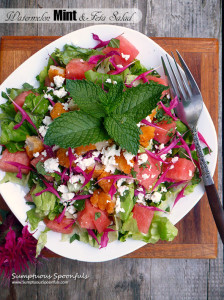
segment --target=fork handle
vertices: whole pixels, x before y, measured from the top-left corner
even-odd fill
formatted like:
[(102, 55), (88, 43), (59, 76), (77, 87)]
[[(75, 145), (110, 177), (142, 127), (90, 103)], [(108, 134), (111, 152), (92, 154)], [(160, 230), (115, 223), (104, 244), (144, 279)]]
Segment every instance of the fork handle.
[(201, 169), (203, 181), (204, 183), (207, 196), (212, 213), (223, 244), (224, 244), (224, 213), (223, 209), (217, 190), (215, 186), (206, 162), (204, 158), (204, 155), (199, 141), (198, 134), (196, 128), (193, 128), (192, 131), (193, 139), (196, 149)]

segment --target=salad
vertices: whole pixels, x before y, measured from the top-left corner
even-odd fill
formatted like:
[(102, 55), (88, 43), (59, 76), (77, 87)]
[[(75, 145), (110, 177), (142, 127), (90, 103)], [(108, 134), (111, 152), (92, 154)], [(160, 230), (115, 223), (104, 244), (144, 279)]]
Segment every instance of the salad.
[[(37, 256), (47, 241), (47, 232), (51, 230), (62, 234), (62, 239), (71, 243), (75, 241), (84, 242), (101, 249), (114, 240), (125, 242), (128, 237), (150, 243), (155, 243), (159, 240), (172, 241), (179, 231), (168, 219), (169, 213), (180, 199), (193, 191), (195, 186), (201, 181), (200, 168), (191, 133), (186, 125), (173, 113), (179, 99), (170, 99), (168, 83), (152, 68), (146, 69), (137, 58), (139, 51), (122, 35), (103, 42), (97, 35), (93, 33), (93, 39), (97, 41), (97, 47), (90, 49), (66, 44), (62, 50), (57, 49), (49, 55), (48, 63), (36, 78), (40, 86), (36, 88), (25, 82), (21, 89), (14, 88), (8, 89), (1, 96), (7, 100), (0, 107), (2, 155), (0, 161), (0, 169), (6, 173), (1, 183), (10, 182), (26, 185), (30, 188), (25, 199), (30, 208), (27, 212), (27, 219), (33, 232), (43, 220), (46, 226), (38, 239)], [(204, 145), (204, 154), (208, 154), (211, 150), (199, 132), (199, 138)]]

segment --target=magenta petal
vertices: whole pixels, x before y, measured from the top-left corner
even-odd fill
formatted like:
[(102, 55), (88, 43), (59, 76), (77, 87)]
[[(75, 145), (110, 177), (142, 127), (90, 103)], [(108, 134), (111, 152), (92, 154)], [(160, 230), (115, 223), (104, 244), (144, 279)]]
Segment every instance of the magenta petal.
[(184, 197), (185, 197), (184, 192), (187, 186), (188, 186), (188, 182), (183, 188), (178, 194), (179, 195), (177, 195), (172, 208), (174, 208), (174, 207), (179, 200)]
[(202, 134), (198, 131), (198, 136), (200, 141), (203, 142), (208, 148), (210, 152), (211, 150), (211, 149), (205, 139)]
[(111, 200), (116, 192), (115, 182), (113, 180), (113, 184), (112, 184), (108, 193), (110, 196), (111, 198)]
[(169, 164), (170, 163), (163, 160), (157, 155), (146, 149), (145, 150), (145, 151), (148, 155), (156, 160), (157, 160), (165, 164)]
[(160, 127), (155, 124), (148, 121), (144, 119), (140, 122), (142, 123), (149, 126), (154, 127), (161, 130), (168, 131), (165, 129)]
[(171, 166), (166, 169), (166, 170), (160, 177), (156, 182), (152, 190), (152, 191), (161, 183), (166, 181), (166, 175), (169, 170)]
[(22, 169), (26, 169), (31, 170), (33, 169), (30, 167), (17, 162), (10, 161), (6, 161), (4, 162), (14, 166), (18, 168), (18, 173), (16, 177), (20, 179), (22, 179)]
[(101, 236), (100, 249), (105, 248), (108, 244), (109, 239), (108, 234), (110, 231), (115, 231), (115, 230), (110, 228), (106, 228), (103, 233), (102, 238)]
[(97, 237), (93, 231), (94, 230), (88, 229), (87, 230), (88, 234), (95, 240), (96, 240), (96, 241), (98, 244), (99, 246), (100, 244), (98, 240)]
[(61, 223), (62, 220), (65, 214), (66, 210), (67, 207), (65, 206), (63, 210), (59, 216), (54, 219), (56, 221), (59, 223)]

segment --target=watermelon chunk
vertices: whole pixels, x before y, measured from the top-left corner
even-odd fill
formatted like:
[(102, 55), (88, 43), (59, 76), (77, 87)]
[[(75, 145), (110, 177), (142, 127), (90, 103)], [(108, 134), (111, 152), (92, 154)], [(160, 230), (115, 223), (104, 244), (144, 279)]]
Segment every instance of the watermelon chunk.
[(150, 75), (146, 75), (146, 77), (147, 79), (158, 83), (159, 84), (163, 85), (168, 86), (168, 82), (166, 78), (165, 79), (161, 77), (158, 77), (160, 78)]
[[(24, 152), (18, 151), (20, 152), (11, 153), (6, 149), (5, 149), (2, 154), (2, 158), (0, 160), (0, 170), (7, 172), (11, 172), (16, 173), (18, 172), (18, 168), (15, 166), (6, 163), (6, 161), (10, 161), (15, 162), (28, 166), (30, 165), (30, 160), (28, 156), (24, 150)], [(22, 169), (22, 173), (24, 174), (28, 174), (30, 170), (26, 169)]]
[[(192, 161), (189, 160), (185, 158), (179, 158), (177, 162), (164, 165), (163, 166), (163, 171), (167, 170), (166, 169), (172, 165), (174, 166), (166, 173), (166, 178), (174, 180), (178, 182), (178, 181), (182, 181), (184, 180), (188, 181), (192, 179), (194, 175), (196, 168)], [(171, 161), (170, 157), (167, 161)]]
[[(29, 91), (25, 91), (19, 94), (14, 100), (14, 102), (21, 107), (22, 107), (24, 103), (27, 96), (31, 93), (33, 93), (32, 91), (31, 90)], [(17, 110), (18, 112), (18, 110), (14, 104), (13, 104), (16, 112)], [(34, 93), (36, 96), (38, 96), (38, 93)]]
[[(81, 228), (92, 229), (94, 229), (98, 230), (99, 233), (101, 233), (109, 226), (111, 222), (108, 216), (107, 212), (101, 210), (95, 207), (91, 204), (89, 200), (86, 200), (85, 203), (85, 209), (79, 212), (78, 213), (77, 220)], [(100, 213), (100, 217), (95, 220), (95, 213)]]
[[(74, 219), (63, 217), (62, 221), (59, 223), (55, 220), (50, 220), (47, 218), (44, 219), (44, 221), (45, 225), (53, 231), (65, 234), (69, 234), (72, 233), (73, 229), (73, 227), (68, 225), (70, 225), (74, 220)], [(66, 228), (68, 226), (70, 227)]]
[(107, 48), (103, 49), (103, 53), (107, 54), (108, 53), (111, 51), (116, 51), (120, 53), (120, 54), (127, 55), (127, 60), (121, 56), (115, 55), (114, 58), (115, 63), (118, 65), (126, 66), (127, 65), (133, 61), (139, 53), (139, 51), (125, 38), (121, 35), (115, 38), (119, 40), (120, 40), (120, 44), (119, 48), (105, 47)]
[(168, 121), (163, 121), (156, 124), (156, 125), (162, 129), (155, 128), (154, 137), (155, 140), (162, 144), (162, 143), (165, 144), (170, 140), (176, 131), (176, 123), (175, 121), (171, 121), (167, 122)]
[(133, 211), (133, 218), (136, 219), (138, 228), (141, 233), (147, 234), (154, 215), (154, 211), (148, 209), (144, 207), (140, 206), (137, 204), (135, 204)]
[(76, 79), (80, 79), (80, 80), (85, 78), (85, 72), (91, 70), (95, 67), (95, 64), (91, 64), (86, 61), (85, 61), (78, 59), (72, 59), (66, 66), (66, 78), (68, 79), (72, 79), (72, 80)]
[[(148, 161), (147, 163), (139, 166), (137, 161), (134, 166), (134, 171), (138, 173), (137, 174), (136, 177), (140, 184), (144, 186), (147, 190), (148, 189), (154, 184), (158, 177), (161, 172), (161, 168), (160, 163), (159, 161), (147, 155), (148, 157)], [(143, 154), (139, 154), (138, 158), (142, 157), (141, 156), (141, 155), (145, 155), (145, 153), (141, 153)]]

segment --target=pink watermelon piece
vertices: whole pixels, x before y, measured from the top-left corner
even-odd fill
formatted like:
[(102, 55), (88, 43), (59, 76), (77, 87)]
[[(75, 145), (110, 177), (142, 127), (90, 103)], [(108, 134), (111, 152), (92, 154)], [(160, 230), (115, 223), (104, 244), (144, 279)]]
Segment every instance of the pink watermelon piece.
[(70, 219), (65, 217), (64, 216), (62, 220), (59, 224), (57, 221), (58, 220), (50, 220), (47, 218), (44, 219), (44, 223), (45, 223), (47, 227), (53, 231), (65, 234), (69, 234), (73, 231), (73, 227), (71, 226), (70, 226), (74, 220), (75, 219)]
[(154, 211), (148, 209), (144, 207), (140, 206), (137, 204), (135, 204), (133, 211), (133, 218), (136, 219), (138, 228), (141, 233), (147, 234), (154, 215)]
[[(179, 181), (188, 181), (192, 179), (194, 175), (196, 168), (192, 161), (189, 160), (184, 158), (179, 158), (177, 162), (173, 163), (172, 162), (169, 164), (163, 165), (163, 171), (165, 171), (168, 167), (172, 167), (171, 168), (166, 174), (166, 178), (174, 180), (178, 182)], [(170, 159), (167, 159), (167, 161), (170, 161)], [(173, 164), (173, 168), (172, 166)]]
[(119, 40), (120, 40), (120, 44), (119, 48), (105, 47), (107, 48), (103, 49), (103, 53), (107, 54), (108, 53), (111, 51), (116, 51), (120, 53), (121, 54), (128, 55), (129, 57), (127, 60), (121, 56), (116, 55), (114, 56), (114, 60), (117, 65), (120, 65), (125, 66), (132, 62), (137, 56), (139, 53), (139, 51), (125, 38), (121, 35), (115, 38)]
[[(100, 233), (101, 233), (109, 226), (111, 222), (106, 211), (103, 211), (95, 207), (91, 204), (89, 200), (86, 200), (85, 203), (85, 209), (79, 212), (78, 211), (77, 221), (78, 221), (81, 228), (91, 229), (95, 229)], [(95, 213), (100, 213), (100, 217), (95, 220)]]
[(174, 121), (169, 121), (167, 124), (167, 121), (163, 121), (155, 124), (162, 129), (156, 128), (155, 127), (154, 138), (155, 140), (162, 144), (162, 143), (165, 144), (168, 142), (169, 142), (173, 135), (176, 131), (176, 122)]
[[(7, 150), (9, 149), (5, 149), (2, 154), (2, 158), (0, 160), (0, 170), (7, 172), (11, 172), (16, 173), (18, 172), (18, 168), (15, 166), (14, 166), (7, 163), (5, 162), (8, 161), (19, 163), (22, 164), (26, 166), (30, 166), (30, 160), (28, 156), (25, 151), (23, 152), (19, 152), (11, 153)], [(26, 169), (22, 169), (22, 173), (24, 174), (28, 174), (30, 170)]]
[(167, 79), (161, 78), (160, 76), (160, 78), (150, 75), (146, 75), (146, 77), (147, 79), (158, 83), (159, 84), (163, 85), (168, 86), (168, 82)]
[[(148, 165), (146, 162), (146, 166), (142, 165), (138, 165), (138, 162), (135, 163), (134, 167), (134, 171), (138, 173), (137, 174), (136, 177), (140, 184), (144, 186), (147, 190), (148, 189), (154, 184), (158, 177), (161, 172), (161, 169), (160, 162), (157, 160), (148, 155)], [(138, 157), (145, 154), (146, 153), (141, 153), (143, 154), (139, 154)]]
[(89, 70), (92, 70), (95, 66), (95, 64), (91, 64), (86, 61), (85, 61), (78, 59), (72, 59), (66, 66), (66, 78), (68, 79), (72, 79), (72, 80), (76, 79), (80, 79), (80, 80), (85, 78), (85, 72)]

